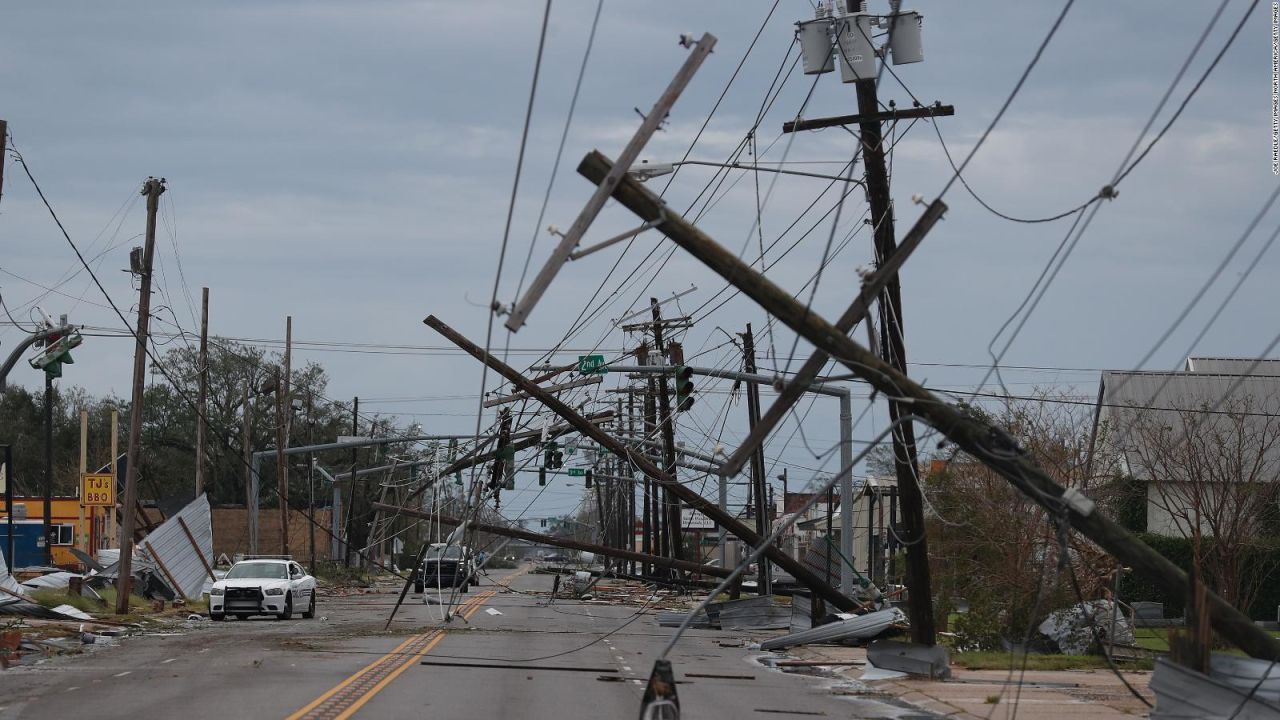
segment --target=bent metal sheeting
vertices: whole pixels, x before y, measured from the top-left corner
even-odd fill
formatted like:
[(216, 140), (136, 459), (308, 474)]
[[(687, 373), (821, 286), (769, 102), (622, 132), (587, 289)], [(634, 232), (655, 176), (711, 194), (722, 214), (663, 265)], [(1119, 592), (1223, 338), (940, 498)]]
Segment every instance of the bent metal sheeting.
[(211, 511), (207, 496), (202, 494), (176, 514), (172, 516), (144, 538), (139, 545), (140, 552), (156, 565), (160, 576), (170, 585), (176, 584), (175, 591), (191, 601), (201, 598), (206, 580), (210, 578), (208, 569), (213, 562)]

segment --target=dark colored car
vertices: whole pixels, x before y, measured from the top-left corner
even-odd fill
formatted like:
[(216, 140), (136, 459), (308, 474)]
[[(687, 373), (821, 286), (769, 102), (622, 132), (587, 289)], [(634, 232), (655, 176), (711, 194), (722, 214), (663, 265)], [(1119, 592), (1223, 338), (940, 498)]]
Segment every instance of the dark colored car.
[(457, 545), (447, 546), (443, 542), (431, 545), (424, 557), (423, 563), (416, 574), (414, 580), (416, 592), (423, 593), (427, 588), (440, 589), (456, 587), (466, 593), (470, 586), (476, 584), (475, 570), (465, 548)]

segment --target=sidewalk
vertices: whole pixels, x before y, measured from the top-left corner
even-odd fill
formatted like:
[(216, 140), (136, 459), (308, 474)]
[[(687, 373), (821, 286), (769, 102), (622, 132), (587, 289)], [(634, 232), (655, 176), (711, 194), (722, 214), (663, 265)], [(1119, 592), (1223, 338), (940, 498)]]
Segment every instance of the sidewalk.
[[(863, 682), (873, 689), (893, 695), (900, 700), (937, 715), (967, 720), (1005, 720), (1012, 716), (1016, 701), (1017, 717), (1032, 720), (1074, 719), (1087, 712), (1091, 720), (1142, 717), (1149, 709), (1133, 696), (1110, 670), (1027, 671), (1020, 689), (1017, 683), (1018, 675), (999, 670), (972, 671), (952, 666), (953, 677), (946, 681), (912, 678)], [(866, 649), (816, 645), (789, 649), (788, 654), (801, 661), (866, 662)], [(1125, 679), (1154, 704), (1154, 696), (1148, 688), (1150, 671), (1125, 671)], [(835, 667), (843, 676), (856, 680), (862, 676), (864, 665)]]

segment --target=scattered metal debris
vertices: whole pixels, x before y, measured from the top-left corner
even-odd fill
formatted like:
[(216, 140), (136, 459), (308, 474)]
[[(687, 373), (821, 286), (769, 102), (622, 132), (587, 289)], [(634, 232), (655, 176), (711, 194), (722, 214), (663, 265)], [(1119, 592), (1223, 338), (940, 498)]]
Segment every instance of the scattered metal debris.
[(942, 646), (931, 646), (887, 640), (879, 640), (870, 644), (867, 653), (867, 660), (869, 664), (881, 669), (899, 671), (914, 675), (921, 675), (936, 679), (945, 679), (950, 677), (950, 663), (948, 651)]
[(896, 608), (892, 608), (851, 618), (767, 640), (761, 643), (761, 650), (779, 650), (794, 646), (816, 643), (830, 643), (845, 640), (871, 640), (896, 625), (905, 625), (907, 621), (906, 615)]
[[(1205, 675), (1161, 657), (1156, 660), (1155, 669), (1150, 681), (1150, 687), (1156, 696), (1156, 705), (1150, 716), (1154, 720), (1176, 720), (1195, 718), (1214, 720), (1275, 720), (1280, 719), (1280, 705), (1274, 701), (1274, 695), (1263, 696), (1261, 685), (1252, 695), (1253, 685), (1242, 687), (1237, 684), (1242, 678), (1235, 674), (1232, 679)], [(1253, 684), (1271, 669), (1274, 664), (1263, 660), (1251, 660), (1258, 665)]]
[(791, 608), (778, 604), (772, 596), (761, 596), (707, 604), (706, 613), (711, 623), (725, 630), (780, 629), (790, 628), (792, 612)]
[(1076, 655), (1101, 654), (1101, 644), (1134, 645), (1135, 641), (1133, 630), (1126, 616), (1109, 600), (1092, 600), (1053, 612), (1038, 626), (1038, 631), (1054, 642), (1063, 654)]

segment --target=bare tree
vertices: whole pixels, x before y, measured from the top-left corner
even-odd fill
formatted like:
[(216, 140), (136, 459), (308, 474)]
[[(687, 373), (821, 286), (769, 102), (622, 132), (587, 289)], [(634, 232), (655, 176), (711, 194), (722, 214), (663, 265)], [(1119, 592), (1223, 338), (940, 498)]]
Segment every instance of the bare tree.
[[(1057, 583), (1056, 572), (1063, 549), (1058, 529), (1037, 503), (1012, 488), (1007, 481), (981, 462), (963, 453), (936, 459), (924, 485), (931, 510), (929, 519), (931, 560), (943, 609), (950, 605), (950, 596), (966, 598), (971, 609), (965, 623), (986, 622), (983, 644), (998, 641), (998, 636), (1020, 640), (1028, 625), (1047, 612), (1075, 600), (1074, 588), (1068, 583)], [(1010, 400), (992, 414), (993, 420), (1062, 485), (1092, 492), (1113, 477), (1113, 468), (1101, 463), (1086, 463), (1092, 418), (1090, 409), (1050, 391), (1038, 391), (1032, 400)], [(1100, 550), (1087, 543), (1073, 542), (1065, 555), (1074, 566), (1085, 595), (1094, 597), (1101, 592), (1101, 578), (1113, 565)]]
[(1247, 611), (1270, 569), (1256, 566), (1266, 554), (1256, 551), (1273, 545), (1280, 491), (1280, 416), (1264, 410), (1277, 405), (1268, 398), (1241, 394), (1230, 397), (1214, 409), (1206, 405), (1176, 410), (1125, 410), (1126, 449), (1131, 471), (1148, 485), (1148, 530), (1192, 539), (1196, 562), (1206, 582), (1233, 605)]

